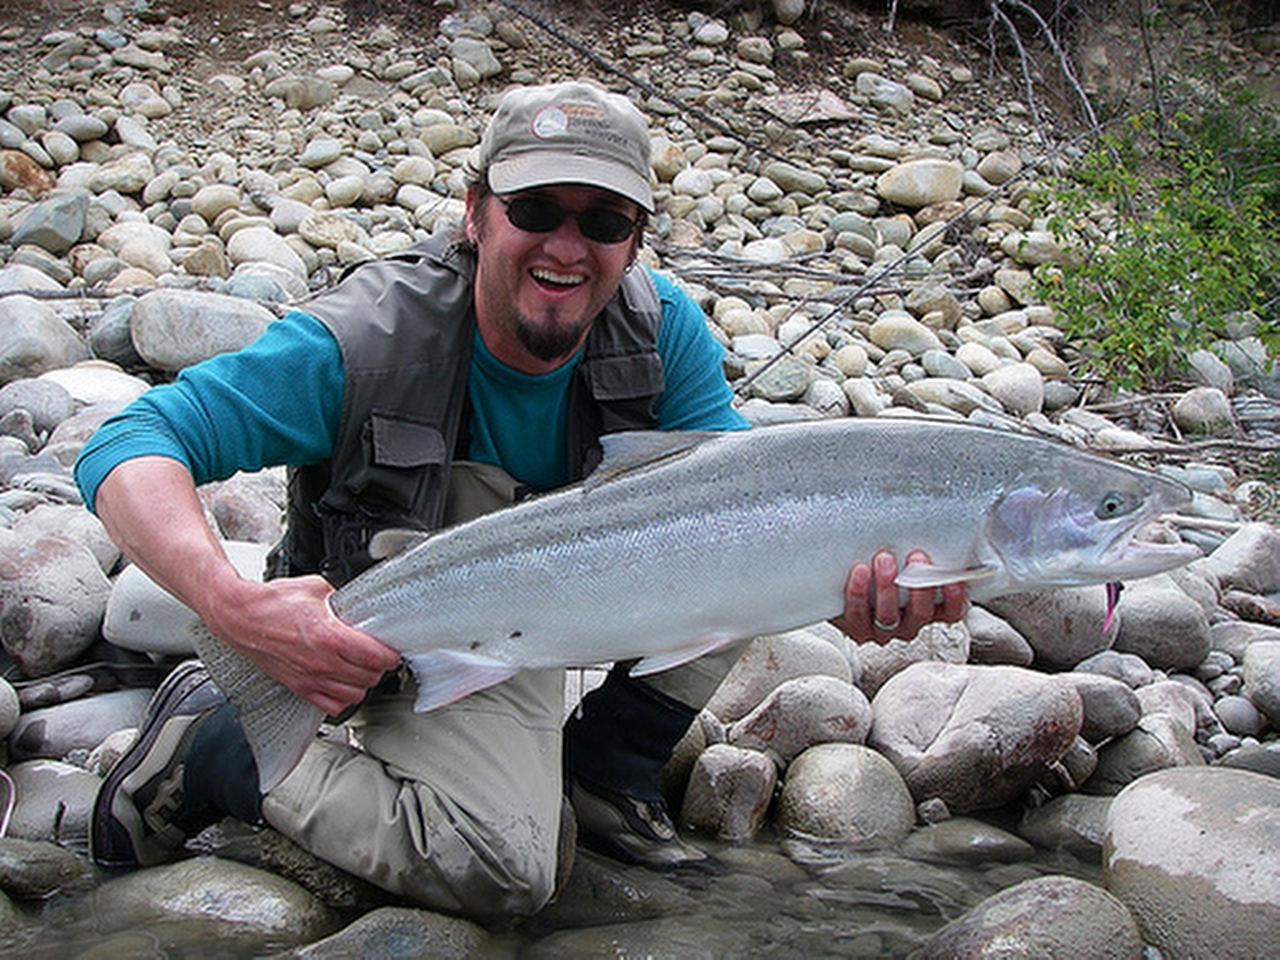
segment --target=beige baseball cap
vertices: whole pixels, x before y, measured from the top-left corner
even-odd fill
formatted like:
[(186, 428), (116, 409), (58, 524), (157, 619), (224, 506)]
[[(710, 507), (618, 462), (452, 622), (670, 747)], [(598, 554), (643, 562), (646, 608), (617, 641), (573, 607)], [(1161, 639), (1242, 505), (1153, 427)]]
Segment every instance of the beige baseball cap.
[(646, 119), (628, 99), (580, 81), (514, 88), (504, 94), (471, 160), (477, 171), (487, 172), (490, 189), (499, 194), (555, 184), (585, 184), (606, 189), (631, 199), (652, 214), (655, 205), (650, 184), (650, 140)]

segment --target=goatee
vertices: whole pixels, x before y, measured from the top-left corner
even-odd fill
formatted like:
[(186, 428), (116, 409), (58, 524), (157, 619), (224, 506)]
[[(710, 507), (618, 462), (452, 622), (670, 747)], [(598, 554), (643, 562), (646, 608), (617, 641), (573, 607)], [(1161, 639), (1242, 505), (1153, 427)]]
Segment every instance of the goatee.
[(532, 355), (545, 362), (551, 362), (565, 357), (576, 349), (590, 323), (564, 325), (552, 322), (545, 325), (536, 326), (522, 320), (517, 323), (516, 332), (521, 345)]

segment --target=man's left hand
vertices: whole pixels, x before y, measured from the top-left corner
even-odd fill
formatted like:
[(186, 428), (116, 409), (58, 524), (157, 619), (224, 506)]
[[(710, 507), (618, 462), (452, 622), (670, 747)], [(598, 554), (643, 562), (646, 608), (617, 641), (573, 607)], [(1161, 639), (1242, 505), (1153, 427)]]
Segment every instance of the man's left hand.
[[(844, 614), (831, 622), (857, 642), (887, 643), (891, 639), (911, 639), (925, 624), (933, 622), (956, 622), (963, 618), (968, 606), (967, 591), (962, 583), (946, 584), (941, 587), (908, 589), (905, 603), (900, 605), (898, 588), (896, 584), (897, 566), (893, 552), (881, 551), (874, 555), (870, 563), (858, 563), (852, 569), (846, 582)], [(907, 563), (929, 559), (922, 551), (913, 551), (906, 556)]]

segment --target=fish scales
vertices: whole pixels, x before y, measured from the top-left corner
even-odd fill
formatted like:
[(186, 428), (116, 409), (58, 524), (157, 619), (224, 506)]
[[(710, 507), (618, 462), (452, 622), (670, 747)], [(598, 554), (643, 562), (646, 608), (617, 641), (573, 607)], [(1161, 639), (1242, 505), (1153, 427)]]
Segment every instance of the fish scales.
[[(848, 566), (880, 549), (926, 551), (932, 563), (905, 567), (899, 583), (916, 587), (965, 580), (974, 599), (1022, 590), (1094, 583), (1157, 572), (1191, 560), (1194, 548), (1130, 543), (1141, 523), (1184, 505), (1189, 494), (1174, 481), (1040, 438), (946, 421), (841, 419), (717, 434), (639, 433), (605, 437), (606, 461), (585, 484), (552, 493), (433, 535), (359, 577), (330, 596), (335, 614), (402, 652), (420, 682), (419, 706), (430, 709), (523, 670), (641, 659), (640, 670), (664, 669), (734, 640), (809, 624), (840, 614)], [(279, 731), (263, 720), (274, 777), (306, 743), (281, 752)], [(276, 713), (258, 690), (247, 728)]]

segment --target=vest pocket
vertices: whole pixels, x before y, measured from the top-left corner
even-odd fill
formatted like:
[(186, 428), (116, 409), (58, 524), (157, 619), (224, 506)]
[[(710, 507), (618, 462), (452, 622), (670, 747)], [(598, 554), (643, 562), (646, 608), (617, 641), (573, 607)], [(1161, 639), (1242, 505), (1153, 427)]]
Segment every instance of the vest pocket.
[(420, 421), (381, 412), (373, 412), (362, 430), (364, 462), (352, 479), (353, 492), (382, 506), (412, 514), (428, 483), (439, 478), (447, 458), (445, 438), (439, 427)]

